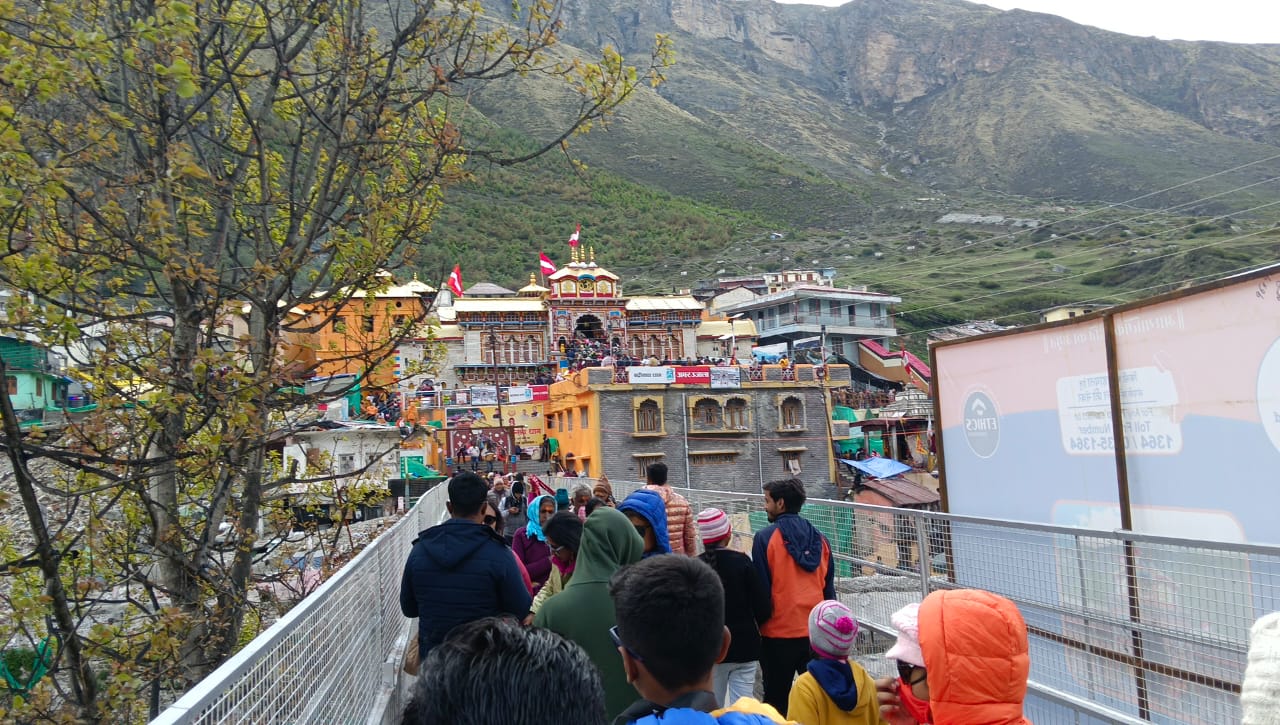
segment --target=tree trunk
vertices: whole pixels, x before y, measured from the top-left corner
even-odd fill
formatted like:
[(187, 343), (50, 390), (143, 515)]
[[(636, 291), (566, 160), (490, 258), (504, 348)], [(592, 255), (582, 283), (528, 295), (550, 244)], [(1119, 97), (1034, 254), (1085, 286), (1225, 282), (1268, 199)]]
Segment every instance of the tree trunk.
[[(60, 555), (56, 552), (36, 494), (34, 483), (26, 464), (26, 457), (22, 449), (22, 432), (9, 395), (0, 392), (0, 418), (3, 424), (5, 446), (35, 542), (39, 568), (44, 579), (58, 633), (71, 675), (72, 690), (82, 719), (91, 723), (98, 723), (96, 679), (84, 652), (59, 571)], [(7, 368), (0, 357), (0, 380), (6, 379)]]

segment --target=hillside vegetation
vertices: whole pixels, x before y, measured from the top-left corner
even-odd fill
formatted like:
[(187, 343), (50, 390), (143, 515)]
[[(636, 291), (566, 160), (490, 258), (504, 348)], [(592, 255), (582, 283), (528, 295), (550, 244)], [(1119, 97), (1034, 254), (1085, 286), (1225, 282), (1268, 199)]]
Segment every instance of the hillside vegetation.
[[(639, 91), (607, 125), (572, 140), (568, 150), (513, 169), (472, 164), (473, 180), (449, 190), (448, 205), (424, 244), (418, 266), (436, 284), (458, 262), (468, 284), (487, 279), (515, 288), (526, 284), (540, 250), (565, 263), (565, 241), (577, 222), (600, 263), (625, 276), (628, 292), (670, 291), (719, 274), (742, 274), (793, 267), (834, 266), (841, 282), (900, 295), (899, 328), (914, 333), (971, 318), (1023, 323), (1055, 303), (1123, 301), (1280, 259), (1280, 181), (1280, 46), (1174, 43), (1108, 33), (1045, 15), (997, 10), (954, 0), (863, 0), (837, 8), (696, 0), (574, 1), (565, 4), (564, 57), (609, 43), (628, 53), (648, 46), (655, 31), (672, 34), (677, 60), (662, 87)], [(469, 131), (520, 148), (533, 148), (571, 109), (565, 96), (537, 78), (524, 77), (477, 92), (470, 100), (479, 115)], [(952, 213), (1036, 220), (1030, 227), (940, 221)]]

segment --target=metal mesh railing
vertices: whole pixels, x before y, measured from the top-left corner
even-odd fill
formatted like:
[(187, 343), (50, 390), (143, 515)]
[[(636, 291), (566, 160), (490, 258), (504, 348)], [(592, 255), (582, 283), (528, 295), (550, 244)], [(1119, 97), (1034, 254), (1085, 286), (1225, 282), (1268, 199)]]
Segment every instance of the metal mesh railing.
[(398, 662), (397, 642), (405, 642), (412, 622), (399, 612), (399, 588), (405, 560), (418, 533), (440, 519), (447, 491), (439, 486), (423, 495), (411, 512), (366, 547), (362, 552), (267, 630), (163, 712), (153, 723), (204, 725), (219, 723), (345, 723), (366, 722), (387, 674), (384, 662)]
[[(1258, 616), (1280, 609), (1280, 547), (1210, 542), (978, 518), (833, 501), (809, 500), (802, 513), (830, 540), (836, 560), (839, 597), (856, 612), (864, 626), (891, 635), (890, 614), (936, 588), (983, 588), (1005, 596), (1018, 604), (1028, 625), (1032, 665), (1026, 712), (1037, 725), (1104, 722), (1134, 723), (1149, 722), (1218, 725), (1240, 721), (1239, 689), (1246, 662), (1249, 627)], [(696, 512), (709, 506), (724, 509), (734, 523), (733, 547), (749, 552), (752, 534), (767, 524), (761, 495), (677, 488)], [(611, 484), (619, 501), (641, 483), (616, 481)]]
[[(830, 540), (837, 560), (838, 596), (856, 612), (867, 633), (860, 649), (873, 676), (891, 675), (889, 663), (874, 655), (892, 644), (891, 613), (937, 588), (977, 587), (997, 592), (1018, 604), (1028, 625), (1032, 665), (1026, 713), (1037, 725), (1172, 723), (1219, 725), (1240, 721), (1239, 685), (1243, 677), (1250, 626), (1257, 616), (1280, 609), (1280, 547), (1212, 543), (1127, 533), (985, 519), (833, 501), (810, 500), (802, 511)], [(390, 661), (396, 660), (411, 623), (398, 612), (399, 580), (413, 537), (440, 519), (446, 490), (440, 486), (424, 496), (409, 516), (385, 533), (318, 590), (169, 709), (156, 723), (281, 723), (365, 721)], [(725, 510), (734, 524), (733, 548), (749, 551), (753, 533), (767, 524), (761, 495), (677, 488), (697, 511), (711, 506)], [(595, 483), (595, 479), (550, 478), (553, 488)], [(614, 496), (620, 501), (640, 483), (613, 481)]]

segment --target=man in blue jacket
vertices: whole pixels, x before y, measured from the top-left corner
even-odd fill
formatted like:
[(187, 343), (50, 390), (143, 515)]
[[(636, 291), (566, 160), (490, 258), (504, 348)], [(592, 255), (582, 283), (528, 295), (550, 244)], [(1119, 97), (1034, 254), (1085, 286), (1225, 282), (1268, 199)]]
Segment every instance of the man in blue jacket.
[(487, 617), (508, 615), (523, 620), (529, 615), (532, 601), (512, 552), (491, 525), (485, 525), (487, 487), (479, 475), (463, 471), (449, 480), (447, 505), (451, 518), (420, 533), (405, 564), (400, 593), (401, 610), (406, 617), (419, 617), (418, 644), (422, 660), (457, 625)]

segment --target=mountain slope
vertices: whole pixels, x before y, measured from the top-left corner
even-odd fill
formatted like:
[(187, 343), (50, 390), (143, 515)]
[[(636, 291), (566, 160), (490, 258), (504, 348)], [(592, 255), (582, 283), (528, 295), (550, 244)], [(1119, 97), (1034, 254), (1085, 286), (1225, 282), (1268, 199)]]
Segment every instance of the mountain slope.
[[(1082, 26), (1051, 16), (1020, 11), (1005, 12), (956, 0), (858, 0), (835, 9), (725, 0), (569, 0), (565, 7), (566, 41), (586, 48), (611, 43), (629, 53), (641, 52), (659, 31), (673, 35), (679, 61), (661, 95), (692, 118), (809, 164), (834, 178), (857, 181), (870, 170), (906, 177), (927, 163), (927, 181), (956, 189), (981, 179), (1010, 194), (1033, 190), (1041, 196), (1116, 200), (1133, 190), (1151, 191), (1225, 167), (1217, 162), (1262, 157), (1280, 150), (1280, 47), (1177, 42), (1135, 38)], [(938, 130), (979, 126), (985, 116), (1004, 116), (1009, 139), (1065, 134), (1080, 148), (1080, 164), (1063, 161), (1063, 184), (1017, 182), (1026, 175), (1003, 164), (1020, 149), (995, 147), (992, 154), (972, 154), (964, 137), (949, 138)], [(1108, 99), (1077, 106), (1062, 124), (1017, 113), (1024, 99), (1054, 93), (1044, 85), (1069, 80), (1075, 91)], [(1178, 146), (1195, 149), (1179, 167), (1135, 168), (1124, 149), (1137, 145), (1143, 154), (1168, 147), (1170, 131), (1186, 138)], [(1085, 184), (1100, 165), (1113, 160), (1126, 169), (1127, 183)], [(679, 124), (663, 129), (673, 138), (683, 133)], [(1081, 136), (1070, 127), (1082, 124), (1094, 130)]]
[[(836, 9), (741, 0), (567, 0), (563, 10), (565, 57), (610, 43), (632, 57), (644, 56), (658, 31), (672, 35), (678, 62), (658, 91), (642, 88), (609, 125), (573, 140), (570, 152), (590, 167), (579, 173), (561, 156), (516, 169), (474, 168), (477, 182), (451, 191), (450, 206), (425, 245), (428, 256), (451, 260), (477, 247), (493, 253), (465, 257), (476, 275), (522, 286), (539, 248), (554, 252), (577, 221), (610, 267), (628, 276), (631, 291), (687, 286), (701, 276), (823, 264), (837, 266), (843, 283), (870, 283), (910, 299), (904, 326), (921, 328), (967, 317), (1007, 314), (1090, 297), (1115, 301), (1204, 273), (1224, 272), (1280, 256), (1274, 222), (1280, 182), (1280, 47), (1158, 41), (1118, 35), (1032, 12), (1005, 12), (956, 0), (859, 0)], [(518, 144), (546, 138), (572, 108), (572, 98), (532, 76), (487, 88), (471, 97), (495, 132)], [(948, 212), (1037, 219), (1038, 229), (1013, 228), (989, 222), (943, 223)]]

